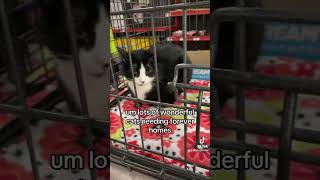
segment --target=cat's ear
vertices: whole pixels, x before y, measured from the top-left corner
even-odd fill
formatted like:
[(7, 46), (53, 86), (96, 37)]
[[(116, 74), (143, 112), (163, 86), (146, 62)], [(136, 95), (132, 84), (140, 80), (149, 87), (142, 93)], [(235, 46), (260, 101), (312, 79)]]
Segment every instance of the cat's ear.
[(129, 63), (129, 56), (128, 52), (124, 49), (122, 48), (118, 48), (118, 51), (120, 56), (121, 62), (125, 64)]
[(154, 52), (149, 49), (150, 50), (143, 50), (145, 58), (150, 59), (152, 59), (153, 55), (154, 57)]

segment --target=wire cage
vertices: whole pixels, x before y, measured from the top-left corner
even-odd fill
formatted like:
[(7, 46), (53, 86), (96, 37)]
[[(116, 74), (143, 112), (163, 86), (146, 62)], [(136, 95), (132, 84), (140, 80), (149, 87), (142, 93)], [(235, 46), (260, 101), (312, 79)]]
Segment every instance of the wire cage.
[[(201, 86), (197, 84), (177, 83), (178, 71), (183, 71), (196, 69), (209, 70), (209, 65), (186, 64), (187, 50), (206, 50), (210, 49), (209, 43), (210, 39), (208, 31), (208, 20), (210, 12), (210, 3), (207, 1), (189, 1), (167, 0), (154, 1), (150, 0), (133, 0), (129, 1), (121, 0), (112, 0), (110, 5), (111, 11), (111, 51), (114, 51), (110, 60), (112, 77), (110, 101), (111, 105), (110, 111), (111, 127), (110, 137), (111, 143), (111, 161), (159, 178), (180, 179), (209, 179), (209, 160), (210, 155), (209, 150), (200, 153), (206, 162), (197, 162), (187, 154), (189, 146), (196, 146), (196, 142), (191, 145), (187, 143), (187, 136), (192, 139), (198, 142), (203, 135), (201, 131), (205, 131), (201, 127), (205, 121), (199, 120), (204, 116), (208, 117), (206, 122), (210, 123), (209, 116), (210, 99), (209, 90), (209, 80)], [(184, 49), (184, 64), (180, 64), (175, 67), (175, 77), (173, 83), (176, 88), (183, 88), (185, 91), (181, 97), (176, 91), (177, 102), (174, 104), (163, 103), (160, 99), (160, 93), (159, 82), (157, 79), (157, 91), (158, 101), (142, 100), (133, 96), (126, 85), (126, 80), (123, 75), (123, 68), (121, 64), (121, 58), (117, 52), (118, 47), (124, 49), (128, 52), (130, 57), (132, 52), (141, 49), (148, 49), (154, 47), (158, 43), (173, 43), (178, 45)], [(176, 131), (184, 131), (177, 135), (181, 141), (181, 147), (169, 148), (165, 145), (178, 143), (178, 140), (174, 141), (173, 136), (169, 137), (165, 133), (161, 133), (156, 137), (150, 137), (146, 132), (145, 125), (137, 125), (133, 127), (129, 127), (125, 122), (132, 117), (123, 112), (131, 108), (135, 110), (140, 109), (150, 109), (155, 108), (161, 111), (169, 108), (177, 110), (182, 109), (196, 110), (196, 127), (195, 134), (188, 134), (188, 129), (187, 125), (182, 126)], [(187, 90), (195, 92), (195, 99), (185, 98)], [(143, 115), (136, 115), (137, 120), (144, 119)], [(210, 139), (210, 133), (204, 133), (206, 138)], [(132, 58), (129, 58), (132, 72)], [(157, 59), (155, 54), (155, 64), (157, 64)], [(188, 119), (186, 115), (181, 118)], [(161, 115), (156, 116), (161, 119)], [(157, 73), (157, 67), (155, 69)]]
[[(0, 0), (0, 33), (1, 89), (1, 102), (0, 107), (1, 113), (0, 124), (0, 166), (17, 169), (16, 177), (21, 176), (26, 179), (35, 179), (52, 178), (59, 175), (52, 171), (45, 164), (50, 163), (48, 155), (40, 156), (45, 147), (41, 145), (42, 138), (48, 138), (47, 140), (43, 140), (54, 144), (60, 142), (55, 142), (45, 133), (39, 133), (42, 125), (47, 124), (47, 128), (57, 126), (53, 132), (64, 128), (71, 132), (80, 135), (78, 140), (83, 139), (83, 150), (97, 149), (93, 146), (95, 139), (91, 137), (96, 137), (92, 131), (93, 128), (101, 129), (105, 132), (108, 128), (108, 122), (93, 120), (84, 113), (72, 112), (67, 106), (66, 98), (68, 96), (58, 82), (55, 69), (55, 57), (45, 46), (43, 42), (43, 34), (40, 33), (39, 22), (40, 13), (39, 1), (26, 0), (22, 1)], [(70, 178), (75, 178), (75, 173), (80, 178), (87, 178), (95, 179), (102, 176), (107, 179), (108, 175), (108, 170), (85, 169), (87, 170), (77, 170), (73, 172), (67, 172), (59, 179), (64, 179), (71, 174)], [(68, 27), (68, 36), (73, 37), (75, 33), (72, 29), (72, 17), (70, 13), (71, 6), (70, 1), (63, 1), (64, 11)], [(105, 144), (106, 136), (101, 137), (104, 143), (100, 146), (106, 155), (108, 146)], [(80, 92), (83, 88), (81, 75), (77, 82)], [(72, 57), (75, 63), (79, 63), (78, 54), (73, 53)], [(12, 148), (17, 153), (14, 159), (10, 156)], [(79, 68), (74, 67), (75, 73), (79, 75)], [(73, 43), (70, 43), (73, 50), (78, 48)], [(68, 147), (75, 146), (69, 142)], [(58, 134), (64, 134), (67, 132), (58, 132)], [(54, 154), (53, 150), (50, 154)]]
[[(211, 30), (212, 36), (217, 38), (212, 41), (213, 51), (211, 62), (211, 75), (214, 85), (221, 81), (236, 85), (237, 92), (232, 105), (228, 104), (226, 109), (222, 109), (214, 108), (212, 113), (213, 121), (215, 126), (234, 133), (234, 138), (228, 138), (222, 135), (211, 139), (211, 144), (216, 150), (221, 149), (225, 152), (231, 152), (242, 153), (247, 150), (251, 150), (255, 154), (262, 154), (266, 151), (270, 153), (272, 165), (270, 169), (260, 171), (260, 177), (267, 177), (280, 180), (297, 179), (304, 178), (299, 175), (299, 167), (307, 167), (311, 174), (305, 175), (307, 179), (311, 178), (319, 179), (316, 168), (319, 168), (320, 160), (317, 153), (310, 151), (298, 151), (296, 148), (299, 143), (304, 147), (313, 144), (314, 148), (319, 148), (319, 125), (312, 128), (299, 126), (301, 120), (304, 116), (301, 104), (304, 94), (310, 94), (319, 95), (320, 88), (318, 80), (312, 79), (306, 79), (300, 75), (294, 76), (285, 72), (282, 75), (277, 72), (270, 73), (250, 72), (245, 68), (248, 58), (245, 53), (246, 36), (244, 23), (265, 23), (272, 22), (300, 24), (319, 24), (319, 14), (302, 12), (295, 12), (291, 10), (277, 10), (260, 8), (240, 7), (230, 7), (226, 8), (217, 9), (212, 13)], [(234, 22), (236, 26), (235, 31), (235, 53), (234, 60), (237, 65), (233, 70), (228, 70), (215, 67), (217, 59), (215, 52), (219, 51), (219, 40), (218, 36), (220, 28), (224, 22)], [(252, 116), (248, 109), (258, 110), (257, 108), (262, 108), (255, 102), (256, 109), (249, 105), (250, 95), (248, 96), (251, 88), (256, 89), (252, 91), (261, 92), (258, 96), (251, 97), (256, 100), (262, 98), (262, 103), (269, 103), (276, 98), (263, 95), (264, 92), (278, 92), (278, 99), (280, 103), (277, 114), (274, 117), (269, 109), (275, 105), (265, 106), (263, 109), (269, 112), (265, 115), (270, 115), (272, 120), (277, 120), (277, 124), (267, 124), (268, 118), (258, 121), (256, 120), (264, 117), (264, 113), (260, 111), (257, 116)], [(242, 180), (247, 179), (251, 169), (246, 169), (243, 164), (235, 172), (234, 179)], [(214, 100), (211, 105), (215, 108), (219, 97), (217, 86), (211, 86)], [(252, 135), (256, 137), (262, 143), (253, 142)], [(229, 113), (229, 117), (223, 115), (223, 110)], [(313, 96), (314, 103), (318, 100), (318, 96)], [(319, 105), (314, 104), (315, 109), (319, 109)], [(228, 134), (220, 129), (218, 132)], [(257, 169), (254, 173), (258, 173)]]

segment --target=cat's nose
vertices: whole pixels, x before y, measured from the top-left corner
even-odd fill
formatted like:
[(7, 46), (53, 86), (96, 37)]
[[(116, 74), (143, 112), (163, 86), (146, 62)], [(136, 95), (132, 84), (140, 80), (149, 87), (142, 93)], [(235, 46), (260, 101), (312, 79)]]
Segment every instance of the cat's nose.
[(139, 81), (143, 84), (144, 84), (145, 81)]

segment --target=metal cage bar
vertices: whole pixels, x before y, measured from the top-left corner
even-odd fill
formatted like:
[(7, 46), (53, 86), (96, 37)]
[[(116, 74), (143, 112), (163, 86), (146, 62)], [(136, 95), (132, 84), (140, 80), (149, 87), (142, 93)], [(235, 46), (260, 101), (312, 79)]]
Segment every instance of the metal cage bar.
[[(160, 103), (161, 102), (161, 95), (160, 88), (159, 75), (158, 64), (157, 55), (156, 44), (155, 39), (156, 41), (155, 34), (155, 25), (154, 16), (155, 12), (152, 12), (151, 15), (151, 24), (152, 34), (153, 44), (152, 42), (154, 57), (154, 65), (156, 76), (156, 81), (157, 95), (157, 99)], [(161, 132), (160, 136), (161, 146), (161, 151), (162, 161), (165, 162), (164, 153), (163, 139), (163, 135)], [(154, 0), (152, 1), (153, 7), (156, 7), (156, 1)], [(161, 105), (162, 104), (159, 104), (160, 105), (158, 107), (160, 112), (162, 108)], [(161, 123), (160, 128), (162, 128), (163, 127)], [(161, 120), (161, 113), (159, 116)]]
[[(75, 30), (71, 12), (71, 5), (69, 0), (65, 0), (67, 1), (63, 1), (63, 7), (66, 18), (66, 23), (67, 31), (71, 48), (71, 53), (74, 64), (75, 71), (78, 89), (79, 90), (80, 104), (80, 111), (82, 116), (89, 116), (86, 94), (84, 83), (82, 75), (82, 70), (80, 62), (78, 49), (77, 46), (75, 34)], [(89, 118), (86, 122), (87, 125), (86, 130), (86, 134), (89, 138), (89, 149), (93, 149), (93, 141), (92, 136), (93, 138), (92, 131), (92, 127), (91, 118)], [(96, 179), (95, 172), (95, 170), (90, 168), (89, 170), (90, 172), (91, 179), (94, 180)]]
[[(235, 61), (234, 62), (234, 67), (239, 71), (246, 71), (246, 47), (242, 44), (246, 44), (246, 25), (244, 21), (240, 21), (236, 22), (235, 40), (234, 57)], [(245, 113), (245, 99), (243, 95), (244, 89), (241, 85), (236, 85), (236, 118), (244, 122), (246, 118)], [(240, 130), (236, 132), (236, 140), (244, 143), (246, 140), (246, 135), (244, 131)], [(243, 164), (240, 164), (239, 170), (237, 172), (237, 176), (238, 180), (244, 180), (246, 176), (246, 174), (244, 170)], [(242, 0), (238, 0), (236, 4), (240, 7), (244, 7), (245, 5), (244, 1)], [(244, 153), (242, 152), (240, 151), (240, 153)]]
[[(271, 151), (271, 156), (278, 158), (277, 179), (282, 180), (289, 179), (290, 165), (290, 161), (293, 160), (315, 164), (319, 164), (320, 158), (299, 153), (292, 152), (291, 147), (291, 143), (293, 139), (297, 139), (309, 142), (319, 143), (315, 137), (320, 137), (320, 132), (294, 128), (294, 119), (297, 97), (297, 93), (320, 94), (320, 85), (319, 81), (308, 80), (304, 80), (296, 78), (274, 77), (245, 72), (227, 70), (214, 68), (215, 56), (213, 54), (211, 61), (212, 65), (211, 70), (211, 76), (213, 80), (222, 80), (245, 87), (252, 86), (286, 90), (286, 96), (284, 106), (284, 114), (282, 119), (280, 128), (241, 121), (242, 117), (237, 116), (240, 120), (225, 122), (215, 111), (218, 109), (212, 109), (212, 115), (214, 122), (220, 127), (228, 129), (237, 130), (242, 132), (269, 135), (280, 137), (280, 145), (278, 151)], [(320, 24), (319, 14), (315, 13), (297, 12), (293, 11), (251, 8), (246, 8), (232, 7), (230, 8), (222, 8), (215, 11), (212, 16), (211, 23), (211, 30), (216, 38), (219, 31), (219, 24), (223, 22), (264, 22), (271, 21), (295, 23), (305, 23)], [(239, 150), (248, 148), (252, 149), (256, 152), (269, 150), (261, 147), (246, 144), (241, 141), (236, 143), (222, 141), (212, 140), (212, 144), (219, 148), (233, 150)], [(217, 45), (218, 39), (213, 41), (213, 52), (216, 52), (219, 48)], [(238, 39), (238, 43), (243, 45), (243, 40)], [(244, 179), (240, 172), (238, 179)], [(239, 59), (245, 61), (242, 54)], [(215, 89), (211, 88), (212, 92), (215, 93)], [(237, 32), (239, 32), (240, 27), (237, 27)], [(245, 107), (236, 107), (240, 109)], [(214, 93), (214, 97), (218, 96)]]
[[(186, 9), (183, 9), (182, 24), (183, 30), (182, 34), (183, 38), (183, 48), (184, 52), (183, 59), (184, 64), (186, 64), (187, 60), (187, 18)], [(184, 132), (185, 136), (184, 141), (184, 155), (185, 153), (184, 159), (185, 169), (187, 169), (187, 126), (185, 123), (184, 128)], [(186, 84), (188, 83), (186, 81), (187, 77), (187, 72), (184, 68), (183, 73), (183, 83)], [(186, 99), (187, 99), (186, 91), (184, 91), (183, 94), (183, 98)], [(186, 113), (184, 116), (184, 119), (187, 119)], [(187, 4), (187, 2), (188, 1), (184, 0), (184, 4)], [(184, 101), (184, 106), (188, 106), (187, 105)], [(196, 134), (198, 133), (200, 132), (196, 132)], [(178, 97), (177, 95), (176, 97)]]

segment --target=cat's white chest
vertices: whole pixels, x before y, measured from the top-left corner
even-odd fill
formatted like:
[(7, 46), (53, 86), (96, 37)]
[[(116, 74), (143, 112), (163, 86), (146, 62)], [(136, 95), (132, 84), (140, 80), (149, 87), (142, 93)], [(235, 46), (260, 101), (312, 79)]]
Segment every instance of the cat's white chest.
[(146, 94), (150, 92), (152, 88), (152, 83), (149, 83), (142, 86), (136, 85), (137, 95), (135, 93), (133, 81), (128, 81), (128, 85), (131, 90), (135, 96), (137, 96), (138, 99), (145, 100), (146, 96)]

